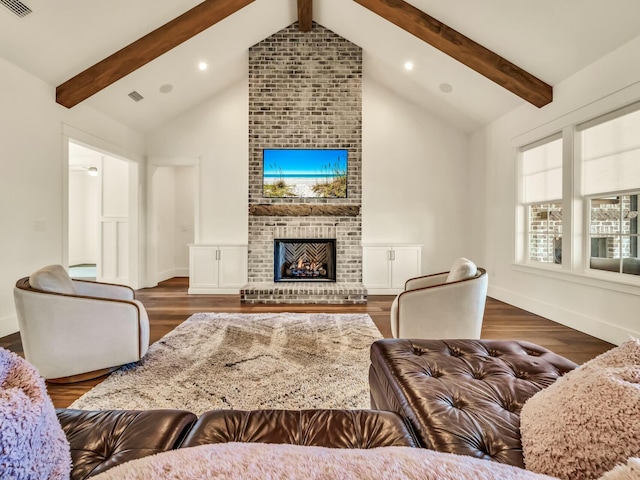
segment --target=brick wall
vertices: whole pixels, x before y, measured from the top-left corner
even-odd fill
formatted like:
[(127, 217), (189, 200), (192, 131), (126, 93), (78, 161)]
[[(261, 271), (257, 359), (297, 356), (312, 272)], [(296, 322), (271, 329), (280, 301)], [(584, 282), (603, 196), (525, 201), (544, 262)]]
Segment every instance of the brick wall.
[[(296, 203), (361, 205), (362, 187), (361, 171), (362, 79), (362, 50), (358, 47), (314, 22), (312, 32), (301, 33), (295, 23), (249, 49), (249, 206), (260, 204)], [(320, 232), (320, 238), (337, 238), (337, 282), (362, 282), (361, 214), (348, 217), (333, 217), (249, 216), (249, 283), (273, 281), (273, 239), (284, 231), (295, 232), (303, 238), (312, 238), (314, 232)], [(262, 154), (263, 148), (327, 148), (348, 150), (347, 198), (340, 199), (314, 198), (263, 198), (263, 175)]]

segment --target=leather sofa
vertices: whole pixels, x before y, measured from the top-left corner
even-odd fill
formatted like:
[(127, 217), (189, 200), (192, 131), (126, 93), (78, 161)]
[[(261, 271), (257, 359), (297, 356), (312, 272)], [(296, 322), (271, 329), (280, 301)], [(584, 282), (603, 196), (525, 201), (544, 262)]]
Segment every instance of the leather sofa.
[(71, 480), (82, 480), (98, 474), (124, 462), (175, 449), (207, 444), (231, 442), (254, 442), (320, 446), (334, 448), (372, 448), (386, 446), (401, 446), (418, 447), (417, 442), (401, 416), (391, 412), (364, 410), (258, 410), (254, 411), (216, 410), (205, 413), (198, 418), (193, 413), (181, 410), (117, 411), (88, 411), (69, 409), (57, 409), (56, 414), (71, 446), (72, 467)]
[(559, 377), (577, 367), (573, 362), (533, 343), (520, 341), (478, 340), (429, 340), (385, 339), (372, 344), (369, 378), (372, 408), (396, 412), (407, 420), (421, 447), (443, 452), (472, 456), (524, 468), (520, 431), (520, 412), (525, 401), (539, 391), (555, 382)]
[(371, 348), (371, 364), (369, 376), (372, 410), (257, 410), (253, 411), (213, 410), (199, 417), (185, 410), (114, 411), (90, 411), (59, 409), (55, 412), (70, 443), (73, 463), (71, 480), (85, 479), (124, 462), (165, 451), (207, 444), (230, 442), (253, 442), (321, 446), (335, 448), (372, 448), (386, 446), (422, 447), (438, 451), (461, 454), (523, 467), (522, 449), (519, 431), (519, 415), (523, 404), (530, 397), (576, 367), (574, 363), (535, 344), (519, 341), (473, 340), (427, 340), (387, 339), (374, 342)]

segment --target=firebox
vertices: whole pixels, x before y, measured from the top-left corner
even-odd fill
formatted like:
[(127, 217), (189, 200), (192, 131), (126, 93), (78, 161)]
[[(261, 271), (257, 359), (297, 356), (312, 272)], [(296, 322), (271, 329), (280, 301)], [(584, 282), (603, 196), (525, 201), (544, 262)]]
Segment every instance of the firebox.
[(274, 282), (280, 282), (285, 281), (336, 282), (336, 239), (304, 239), (274, 239)]

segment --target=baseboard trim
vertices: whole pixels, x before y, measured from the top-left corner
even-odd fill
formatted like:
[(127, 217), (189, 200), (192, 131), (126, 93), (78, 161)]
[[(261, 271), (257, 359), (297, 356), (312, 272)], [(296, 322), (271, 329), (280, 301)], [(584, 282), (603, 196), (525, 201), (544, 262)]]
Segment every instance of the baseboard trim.
[(157, 274), (157, 282), (156, 284), (167, 280), (176, 277), (189, 277), (189, 268), (177, 268), (173, 269), (166, 270)]
[(175, 276), (174, 272), (176, 271), (172, 269), (161, 272), (158, 272), (157, 277), (157, 283), (159, 283), (167, 280), (174, 277)]
[(563, 308), (505, 289), (489, 285), (488, 296), (533, 313), (539, 315), (566, 326), (611, 343), (618, 345), (629, 339), (629, 336), (640, 337), (640, 332), (629, 330), (593, 317), (591, 317)]
[(369, 295), (396, 295), (402, 293), (404, 290), (401, 288), (396, 289), (392, 288), (367, 288), (367, 291)]
[(240, 294), (240, 288), (233, 289), (229, 288), (219, 288), (197, 287), (190, 287), (188, 290), (188, 294)]

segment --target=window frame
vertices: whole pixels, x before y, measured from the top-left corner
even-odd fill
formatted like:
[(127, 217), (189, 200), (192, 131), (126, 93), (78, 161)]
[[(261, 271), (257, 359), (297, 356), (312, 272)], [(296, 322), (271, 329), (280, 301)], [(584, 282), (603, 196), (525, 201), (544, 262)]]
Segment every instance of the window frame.
[[(617, 108), (603, 109), (603, 113), (589, 116), (586, 120), (578, 111), (569, 116), (570, 123), (552, 122), (548, 125), (528, 132), (513, 140), (517, 162), (516, 172), (517, 178), (517, 194), (515, 220), (514, 270), (571, 281), (577, 283), (640, 296), (640, 275), (594, 269), (590, 268), (591, 210), (591, 199), (614, 195), (640, 194), (640, 182), (631, 189), (587, 195), (583, 194), (582, 179), (582, 132), (590, 127), (616, 119), (640, 109), (640, 102), (637, 97)], [(563, 199), (525, 203), (522, 152), (553, 140), (559, 136), (563, 139), (562, 185)], [(530, 261), (529, 242), (529, 226), (528, 213), (530, 203), (562, 203), (562, 264)]]
[[(640, 275), (629, 274), (622, 271), (624, 258), (640, 258), (640, 257), (625, 257), (621, 250), (619, 259), (619, 271), (615, 272), (591, 267), (591, 258), (595, 258), (591, 255), (591, 246), (594, 235), (591, 231), (592, 223), (592, 210), (593, 200), (609, 197), (613, 197), (636, 196), (640, 199), (640, 186), (632, 190), (624, 190), (613, 192), (602, 193), (585, 196), (585, 248), (584, 263), (585, 271), (591, 273), (595, 272), (599, 275), (606, 271), (605, 274), (622, 275), (631, 279), (638, 277), (640, 285)], [(618, 237), (622, 251), (623, 239), (624, 237), (640, 239), (640, 232), (636, 231), (635, 233), (630, 232), (625, 234), (623, 231), (624, 213), (623, 205), (621, 204), (619, 210), (619, 214), (618, 219), (619, 223), (618, 232), (604, 234), (598, 238)], [(598, 258), (610, 258), (608, 257), (595, 257)], [(639, 242), (637, 240), (636, 247)]]
[(564, 203), (563, 198), (547, 199), (542, 201), (528, 202), (525, 201), (524, 168), (524, 154), (529, 151), (560, 139), (562, 140), (563, 160), (562, 166), (563, 192), (564, 190), (564, 179), (565, 163), (564, 161), (565, 139), (562, 131), (558, 131), (532, 142), (518, 148), (518, 166), (517, 170), (518, 180), (518, 195), (517, 222), (521, 235), (516, 235), (516, 238), (521, 237), (522, 240), (518, 241), (516, 245), (516, 264), (525, 265), (539, 268), (556, 270), (561, 268), (562, 263), (536, 261), (531, 259), (530, 237), (532, 233), (530, 229), (531, 225), (529, 220), (530, 216), (530, 209), (532, 205), (541, 204), (558, 204), (562, 205), (563, 217), (563, 226), (562, 230), (564, 231)]

